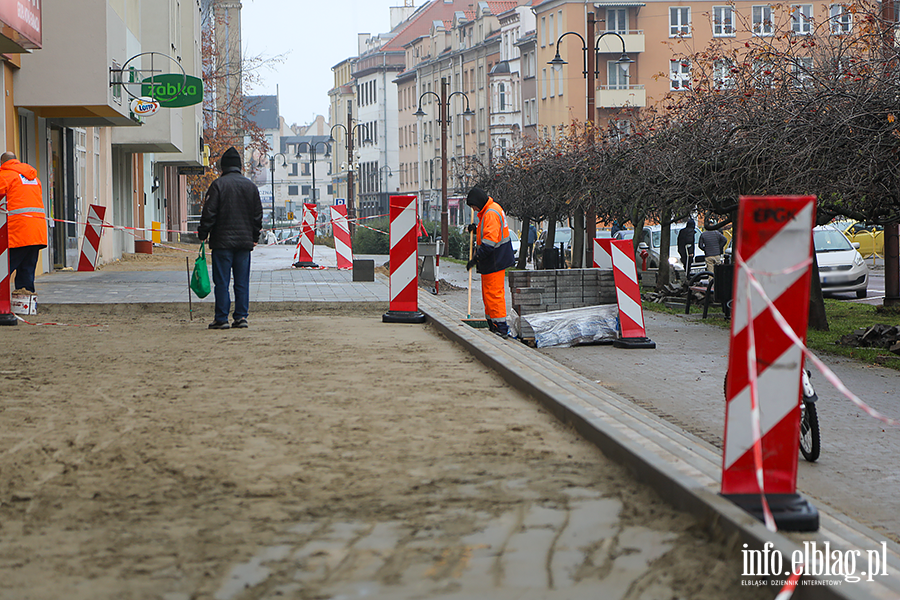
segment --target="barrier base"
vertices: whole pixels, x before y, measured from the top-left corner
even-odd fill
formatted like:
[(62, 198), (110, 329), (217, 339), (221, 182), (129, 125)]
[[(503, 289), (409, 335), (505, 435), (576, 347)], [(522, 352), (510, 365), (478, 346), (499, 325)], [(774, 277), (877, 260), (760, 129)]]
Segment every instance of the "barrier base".
[[(819, 516), (816, 508), (798, 494), (766, 494), (766, 498), (778, 528), (787, 531), (817, 531), (819, 527)], [(764, 521), (760, 494), (722, 494), (722, 497), (726, 498), (759, 520)]]
[(9, 313), (0, 314), (0, 326), (14, 326), (18, 324), (18, 320), (15, 314)]
[(633, 337), (631, 338), (619, 338), (613, 341), (613, 346), (617, 348), (634, 349), (656, 349), (656, 343), (646, 337)]
[(411, 323), (418, 324), (426, 322), (426, 316), (419, 311), (392, 311), (390, 310), (383, 314), (383, 323)]
[(293, 263), (293, 267), (298, 268), (318, 268), (318, 265), (316, 263), (307, 261), (300, 261)]

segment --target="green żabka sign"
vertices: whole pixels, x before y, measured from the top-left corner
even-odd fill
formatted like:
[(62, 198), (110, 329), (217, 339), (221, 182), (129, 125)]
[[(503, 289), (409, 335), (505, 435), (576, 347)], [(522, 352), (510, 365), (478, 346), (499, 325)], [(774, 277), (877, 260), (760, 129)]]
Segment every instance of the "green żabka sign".
[(151, 97), (158, 101), (161, 107), (172, 108), (191, 106), (203, 102), (203, 84), (200, 78), (178, 74), (164, 74), (142, 80), (142, 96)]

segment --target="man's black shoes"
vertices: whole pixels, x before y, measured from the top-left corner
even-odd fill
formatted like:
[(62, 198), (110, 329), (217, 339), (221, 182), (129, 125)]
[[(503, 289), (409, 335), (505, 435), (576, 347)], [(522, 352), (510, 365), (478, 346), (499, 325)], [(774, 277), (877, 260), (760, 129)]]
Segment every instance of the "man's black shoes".
[(227, 329), (230, 327), (229, 326), (228, 322), (214, 322), (209, 324), (208, 329)]

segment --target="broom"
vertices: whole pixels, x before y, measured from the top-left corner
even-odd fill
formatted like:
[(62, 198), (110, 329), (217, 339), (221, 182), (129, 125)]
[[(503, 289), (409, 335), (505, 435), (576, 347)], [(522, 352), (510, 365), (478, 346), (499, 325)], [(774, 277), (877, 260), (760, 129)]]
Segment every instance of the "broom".
[[(462, 321), (473, 328), (487, 328), (488, 326), (486, 319), (476, 319), (472, 318), (471, 310), (472, 302), (472, 271), (468, 269), (468, 306), (467, 317)], [(470, 231), (469, 248), (469, 261), (472, 261), (474, 240), (474, 232)], [(475, 219), (474, 209), (471, 209), (472, 220), (473, 224)]]

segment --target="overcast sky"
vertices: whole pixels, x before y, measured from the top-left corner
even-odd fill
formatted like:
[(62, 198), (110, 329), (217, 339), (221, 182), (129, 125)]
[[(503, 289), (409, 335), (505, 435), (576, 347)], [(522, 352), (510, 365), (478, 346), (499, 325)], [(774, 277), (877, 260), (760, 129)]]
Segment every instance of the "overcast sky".
[[(390, 6), (404, 6), (403, 0), (243, 0), (241, 13), (242, 25), (242, 43), (245, 56), (274, 56), (285, 53), (287, 59), (272, 70), (261, 71), (263, 84), (249, 93), (253, 95), (275, 95), (277, 87), (280, 98), (280, 112), (289, 124), (308, 124), (318, 113), (328, 118), (329, 99), (327, 93), (333, 86), (332, 67), (343, 60), (358, 54), (357, 33), (386, 33), (390, 27)], [(415, 6), (421, 6), (426, 0), (415, 0)]]

